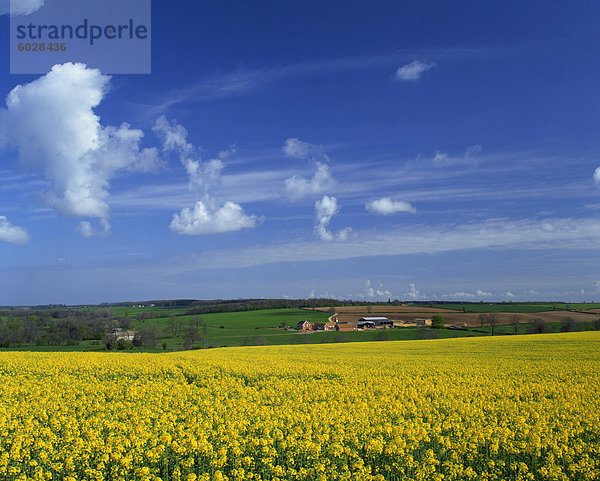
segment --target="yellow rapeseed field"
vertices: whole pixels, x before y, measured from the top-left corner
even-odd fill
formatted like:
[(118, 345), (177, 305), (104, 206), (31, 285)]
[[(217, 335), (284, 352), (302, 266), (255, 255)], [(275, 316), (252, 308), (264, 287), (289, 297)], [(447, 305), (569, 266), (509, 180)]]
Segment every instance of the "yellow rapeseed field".
[(233, 348), (165, 354), (103, 353), (0, 353), (0, 480), (515, 480), (600, 480), (600, 333), (571, 333), (546, 335), (423, 341)]

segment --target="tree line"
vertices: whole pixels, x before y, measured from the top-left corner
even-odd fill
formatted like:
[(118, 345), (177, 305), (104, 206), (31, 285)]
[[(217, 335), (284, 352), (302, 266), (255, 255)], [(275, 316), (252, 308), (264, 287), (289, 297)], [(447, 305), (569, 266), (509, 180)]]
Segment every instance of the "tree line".
[(110, 307), (94, 310), (53, 309), (49, 310), (25, 309), (6, 309), (0, 310), (0, 347), (9, 347), (23, 344), (44, 345), (59, 345), (70, 344), (74, 345), (85, 340), (101, 340), (106, 332), (118, 328), (129, 329), (133, 328), (133, 319), (126, 317), (115, 317)]

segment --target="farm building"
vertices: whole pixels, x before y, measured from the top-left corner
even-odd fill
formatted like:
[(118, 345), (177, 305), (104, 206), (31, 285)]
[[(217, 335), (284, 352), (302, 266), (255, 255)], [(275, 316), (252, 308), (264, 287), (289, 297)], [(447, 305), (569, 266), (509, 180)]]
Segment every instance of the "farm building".
[(378, 326), (383, 327), (394, 327), (394, 323), (386, 317), (361, 317), (357, 322), (357, 328), (366, 327), (374, 327)]
[(312, 331), (313, 329), (313, 324), (307, 320), (302, 321), (301, 319), (296, 326), (296, 330), (301, 331)]
[(329, 321), (324, 324), (324, 330), (328, 331), (335, 330), (336, 330), (336, 327), (337, 323), (333, 321)]
[(133, 341), (133, 340), (135, 336), (135, 330), (128, 331), (121, 328), (116, 328), (110, 333), (109, 337), (110, 337), (115, 341), (121, 341), (119, 340), (128, 341)]
[(372, 320), (363, 318), (361, 318), (361, 319), (357, 321), (356, 326), (357, 329), (364, 329), (375, 328), (376, 324), (376, 322)]
[(297, 323), (296, 330), (301, 331), (320, 331), (325, 330), (327, 331), (336, 330), (336, 322), (330, 321), (323, 323), (315, 322), (311, 322), (307, 320), (303, 321), (302, 320)]
[(414, 321), (415, 325), (420, 326), (431, 326), (432, 321), (429, 317), (429, 319), (419, 318), (415, 318)]
[(354, 324), (348, 323), (337, 323), (335, 327), (335, 330), (338, 331), (354, 331), (356, 328)]

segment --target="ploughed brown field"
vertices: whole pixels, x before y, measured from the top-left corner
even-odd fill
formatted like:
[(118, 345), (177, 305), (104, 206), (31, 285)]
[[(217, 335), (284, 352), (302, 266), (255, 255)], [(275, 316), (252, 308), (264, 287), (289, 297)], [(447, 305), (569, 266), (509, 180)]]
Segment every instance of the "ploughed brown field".
[[(432, 315), (439, 314), (443, 317), (447, 326), (457, 323), (465, 323), (470, 327), (480, 326), (479, 313), (466, 313), (449, 309), (406, 306), (383, 305), (379, 306), (359, 306), (347, 306), (334, 308), (340, 323), (353, 323), (362, 317), (369, 317), (382, 316), (394, 321), (411, 323), (416, 319), (431, 319)], [(547, 322), (560, 322), (568, 316), (576, 322), (588, 322), (596, 320), (600, 314), (600, 310), (596, 309), (575, 312), (569, 311), (551, 311), (527, 313), (503, 312), (496, 313), (499, 325), (512, 324), (517, 315), (519, 323), (528, 323), (535, 319), (541, 319)], [(331, 308), (319, 308), (317, 309), (326, 312)]]

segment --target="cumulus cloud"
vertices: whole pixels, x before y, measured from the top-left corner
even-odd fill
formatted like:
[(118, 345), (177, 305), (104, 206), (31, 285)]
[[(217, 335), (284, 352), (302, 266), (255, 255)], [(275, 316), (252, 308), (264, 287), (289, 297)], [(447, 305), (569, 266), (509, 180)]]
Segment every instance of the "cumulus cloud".
[(3, 216), (0, 216), (0, 241), (2, 241), (20, 245), (24, 245), (29, 241), (30, 237), (27, 231), (20, 227), (14, 225), (8, 221), (7, 217)]
[(335, 184), (327, 163), (330, 159), (323, 151), (321, 147), (301, 140), (297, 138), (287, 138), (282, 149), (286, 156), (303, 160), (312, 160), (314, 171), (312, 177), (307, 178), (296, 175), (285, 180), (284, 194), (292, 201), (297, 201), (308, 195), (319, 195), (331, 189)]
[(409, 291), (407, 294), (408, 297), (414, 300), (415, 300), (421, 296), (421, 295), (420, 291), (416, 288), (416, 286), (414, 282), (410, 282), (412, 283), (409, 283)]
[(478, 289), (476, 292), (477, 297), (489, 297), (493, 295), (489, 292), (488, 292)]
[(388, 215), (393, 214), (399, 212), (405, 212), (416, 213), (416, 208), (410, 204), (406, 202), (402, 201), (395, 201), (388, 197), (384, 197), (379, 199), (369, 202), (365, 204), (365, 208), (370, 212), (381, 215)]
[(417, 60), (416, 60), (397, 69), (395, 76), (396, 80), (407, 81), (418, 81), (421, 77), (423, 73), (432, 68), (437, 64), (433, 63), (427, 63)]
[(180, 157), (180, 161), (185, 168), (189, 177), (191, 188), (197, 188), (205, 192), (220, 180), (224, 164), (222, 160), (232, 153), (229, 151), (224, 151), (219, 153), (219, 158), (211, 159), (207, 161), (203, 161), (200, 154), (194, 146), (186, 140), (188, 133), (186, 129), (175, 121), (170, 122), (163, 116), (156, 119), (153, 131), (163, 140), (163, 149), (167, 152), (177, 152)]
[(287, 138), (282, 148), (285, 155), (289, 157), (300, 159), (317, 158), (323, 161), (327, 161), (330, 159), (320, 146), (303, 141), (297, 138)]
[(315, 215), (317, 223), (315, 227), (316, 232), (322, 240), (326, 240), (329, 241), (334, 239), (334, 235), (326, 229), (332, 218), (339, 210), (339, 206), (335, 197), (330, 197), (326, 195), (322, 199), (315, 202)]
[(76, 229), (82, 236), (86, 238), (99, 237), (103, 237), (107, 236), (110, 231), (110, 224), (104, 219), (100, 219), (99, 223), (103, 229), (95, 229), (90, 222), (86, 221), (81, 221)]
[(384, 288), (383, 284), (381, 282), (378, 284), (378, 288), (374, 288), (370, 280), (365, 281), (365, 296), (369, 298), (382, 297), (386, 297), (390, 298), (393, 294), (389, 290)]
[(316, 224), (314, 228), (316, 233), (322, 240), (331, 241), (335, 239), (340, 240), (347, 240), (352, 231), (352, 229), (348, 227), (335, 234), (327, 229), (332, 217), (339, 212), (339, 206), (336, 198), (325, 195), (322, 199), (315, 202), (315, 212)]
[(506, 291), (505, 295), (506, 295), (507, 298), (511, 299), (515, 297), (515, 295), (510, 291)]
[(169, 227), (175, 233), (189, 235), (214, 234), (237, 231), (242, 229), (255, 227), (259, 220), (256, 216), (246, 215), (243, 209), (239, 204), (229, 201), (220, 206), (210, 195), (209, 190), (220, 182), (221, 177), (224, 166), (223, 160), (235, 152), (235, 148), (225, 151), (221, 151), (218, 158), (203, 161), (199, 152), (187, 139), (188, 131), (174, 120), (170, 122), (162, 115), (156, 121), (153, 129), (163, 141), (163, 149), (167, 152), (175, 152), (179, 154), (180, 162), (185, 168), (189, 178), (189, 187), (199, 193), (203, 200), (198, 200), (193, 208), (185, 207), (178, 213), (174, 214)]
[(193, 151), (194, 149), (193, 145), (187, 141), (188, 131), (182, 126), (175, 121), (169, 122), (165, 116), (160, 116), (155, 121), (153, 129), (162, 139), (163, 143), (163, 149), (167, 151), (172, 151), (188, 153)]
[(219, 207), (213, 207), (209, 204), (202, 201), (197, 201), (193, 209), (184, 207), (179, 214), (174, 214), (172, 222), (170, 224), (170, 229), (179, 234), (194, 235), (223, 233), (236, 231), (246, 228), (256, 227), (257, 218), (254, 216), (247, 216), (240, 205), (229, 201)]
[(338, 232), (337, 237), (340, 241), (344, 241), (349, 239), (352, 234), (353, 230), (351, 227), (346, 227)]
[(110, 181), (118, 171), (146, 172), (158, 169), (160, 162), (156, 149), (140, 148), (143, 132), (123, 123), (118, 127), (101, 125), (99, 117), (94, 113), (94, 108), (100, 104), (108, 89), (110, 77), (95, 69), (88, 68), (83, 64), (66, 63), (62, 65), (55, 65), (49, 73), (29, 83), (15, 87), (6, 97), (6, 109), (0, 109), (0, 129), (4, 134), (4, 140), (18, 149), (20, 162), (26, 167), (42, 171), (50, 185), (42, 196), (44, 204), (64, 216), (98, 218), (107, 226), (111, 208), (108, 202)]
[(335, 184), (328, 165), (320, 162), (315, 162), (314, 167), (314, 173), (312, 177), (308, 179), (300, 176), (295, 175), (285, 180), (285, 186), (284, 191), (287, 197), (294, 201), (300, 200), (308, 195), (316, 195), (321, 194), (331, 189)]
[(44, 4), (44, 0), (0, 0), (0, 15), (8, 14), (10, 12), (11, 16), (28, 15), (40, 9)]
[(595, 170), (593, 178), (596, 184), (600, 185), (600, 167), (599, 167)]
[(286, 155), (294, 158), (305, 159), (307, 158), (311, 149), (311, 144), (303, 141), (297, 138), (287, 138), (282, 149)]

